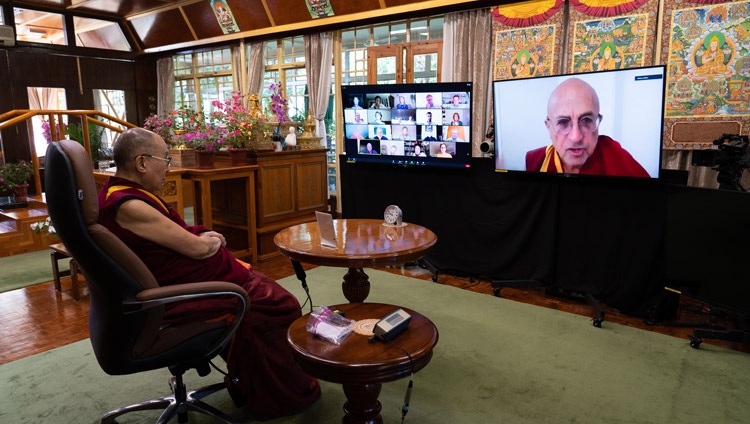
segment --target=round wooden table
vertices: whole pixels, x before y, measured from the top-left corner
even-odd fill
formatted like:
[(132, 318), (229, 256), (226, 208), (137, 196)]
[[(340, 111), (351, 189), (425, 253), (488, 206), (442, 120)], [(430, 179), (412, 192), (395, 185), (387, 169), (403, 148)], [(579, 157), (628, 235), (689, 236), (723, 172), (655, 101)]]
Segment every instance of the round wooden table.
[[(368, 342), (368, 336), (352, 332), (338, 345), (310, 333), (305, 329), (309, 314), (300, 317), (289, 328), (287, 338), (295, 359), (302, 369), (311, 375), (322, 380), (342, 384), (347, 400), (344, 406), (345, 415), (342, 422), (349, 424), (374, 424), (383, 422), (380, 415), (381, 405), (378, 399), (381, 389), (382, 383), (400, 379), (420, 370), (426, 366), (431, 359), (433, 349), (439, 338), (438, 330), (429, 319), (411, 309), (400, 307), (412, 316), (408, 328), (393, 340), (394, 345), (380, 341)], [(329, 306), (344, 311), (346, 317), (354, 320), (379, 319), (399, 308), (393, 305), (374, 303), (350, 303), (341, 305)]]
[(417, 260), (426, 254), (437, 243), (437, 237), (431, 230), (415, 224), (407, 223), (397, 227), (384, 225), (382, 220), (368, 219), (339, 219), (333, 221), (338, 248), (323, 247), (320, 242), (320, 234), (317, 222), (306, 223), (286, 228), (275, 235), (274, 241), (282, 254), (293, 260), (324, 266), (345, 267), (349, 269), (344, 278), (342, 289), (346, 299), (352, 302), (362, 302), (367, 298), (370, 288), (369, 278), (361, 268), (377, 266), (398, 265)]

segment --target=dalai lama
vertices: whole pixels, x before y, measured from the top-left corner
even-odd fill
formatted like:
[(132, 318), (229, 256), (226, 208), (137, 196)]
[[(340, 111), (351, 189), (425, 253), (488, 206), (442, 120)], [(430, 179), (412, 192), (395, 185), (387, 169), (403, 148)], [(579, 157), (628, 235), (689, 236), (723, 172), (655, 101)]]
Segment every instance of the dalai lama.
[(558, 85), (549, 98), (545, 123), (552, 141), (551, 145), (529, 151), (526, 155), (526, 169), (530, 171), (557, 173), (603, 175), (634, 177), (649, 177), (648, 172), (616, 141), (607, 136), (598, 134), (598, 128), (603, 116), (599, 112), (599, 99), (594, 89), (588, 83), (576, 78), (570, 78)]

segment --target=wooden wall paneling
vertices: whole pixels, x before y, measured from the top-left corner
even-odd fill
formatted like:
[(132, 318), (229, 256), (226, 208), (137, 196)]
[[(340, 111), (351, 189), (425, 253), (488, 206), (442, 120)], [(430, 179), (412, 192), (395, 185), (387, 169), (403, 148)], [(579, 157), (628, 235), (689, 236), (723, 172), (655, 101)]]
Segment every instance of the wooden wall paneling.
[(261, 0), (228, 0), (227, 3), (233, 14), (236, 23), (241, 31), (257, 30), (271, 26), (271, 21), (265, 10)]
[[(223, 35), (221, 28), (208, 1), (202, 1), (183, 6), (183, 9), (188, 20), (189, 24), (199, 39), (216, 37)], [(234, 14), (234, 7), (230, 7)]]
[(196, 40), (192, 34), (188, 25), (179, 9), (175, 8), (160, 13), (142, 16), (131, 20), (134, 29), (138, 36), (143, 42), (144, 49), (152, 48), (165, 45), (184, 43)]

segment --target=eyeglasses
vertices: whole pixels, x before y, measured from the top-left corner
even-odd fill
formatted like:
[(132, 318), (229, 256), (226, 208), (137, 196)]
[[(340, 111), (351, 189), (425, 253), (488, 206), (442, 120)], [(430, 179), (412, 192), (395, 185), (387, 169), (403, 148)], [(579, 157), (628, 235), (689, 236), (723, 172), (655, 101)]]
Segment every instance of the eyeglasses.
[[(603, 116), (600, 114), (595, 116), (590, 115), (583, 116), (578, 119), (578, 128), (583, 133), (591, 133), (597, 130)], [(559, 118), (555, 120), (547, 119), (552, 122), (552, 126), (556, 133), (560, 135), (566, 135), (570, 133), (574, 124), (572, 119), (568, 118)]]
[(171, 165), (172, 157), (170, 156), (168, 156), (165, 158), (160, 157), (149, 154), (140, 154), (135, 157), (142, 156), (153, 158), (166, 162), (168, 167)]

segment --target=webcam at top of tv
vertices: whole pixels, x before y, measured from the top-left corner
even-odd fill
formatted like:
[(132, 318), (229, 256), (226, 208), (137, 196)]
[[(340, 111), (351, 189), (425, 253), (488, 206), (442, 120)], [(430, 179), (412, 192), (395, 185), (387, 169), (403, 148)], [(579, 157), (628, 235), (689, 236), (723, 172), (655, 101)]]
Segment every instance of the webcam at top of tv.
[(721, 137), (713, 141), (714, 148), (707, 150), (694, 150), (692, 154), (692, 165), (710, 167), (718, 172), (717, 179), (720, 189), (740, 191), (748, 191), (740, 183), (743, 171), (750, 168), (750, 152), (748, 135), (730, 134), (723, 134)]

